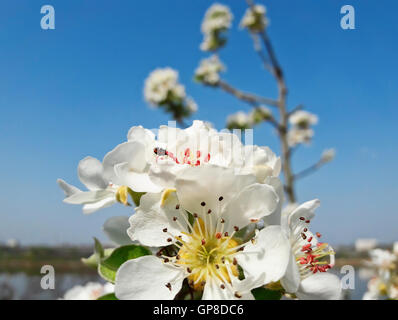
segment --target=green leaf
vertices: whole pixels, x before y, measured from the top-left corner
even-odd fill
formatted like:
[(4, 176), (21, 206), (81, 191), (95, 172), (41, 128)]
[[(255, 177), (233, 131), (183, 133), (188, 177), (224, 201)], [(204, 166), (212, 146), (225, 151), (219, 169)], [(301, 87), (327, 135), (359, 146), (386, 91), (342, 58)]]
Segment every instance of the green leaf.
[(281, 291), (271, 290), (264, 288), (256, 288), (251, 291), (256, 300), (280, 300), (282, 296), (282, 292)]
[(94, 251), (98, 260), (100, 260), (104, 258), (104, 251), (103, 247), (101, 243), (98, 239), (94, 237), (94, 241), (95, 243), (94, 247)]
[(140, 204), (140, 200), (143, 194), (144, 196), (145, 192), (136, 192), (129, 188), (128, 187), (128, 191), (130, 195), (136, 206), (139, 206)]
[(137, 258), (143, 256), (152, 254), (151, 251), (144, 247), (135, 245), (125, 245), (127, 246), (122, 246), (114, 250), (111, 255), (107, 258), (101, 261), (98, 267), (98, 271), (101, 277), (110, 282), (114, 283), (117, 270), (123, 263), (129, 260)]
[(98, 298), (97, 300), (118, 300), (114, 293), (111, 293), (104, 295)]
[[(98, 262), (98, 257), (96, 253), (93, 254), (87, 258), (81, 258), (82, 263), (89, 267), (96, 269), (98, 266), (99, 260)], [(104, 249), (104, 258), (106, 258), (110, 256), (114, 249), (115, 248), (106, 248), (108, 249)]]

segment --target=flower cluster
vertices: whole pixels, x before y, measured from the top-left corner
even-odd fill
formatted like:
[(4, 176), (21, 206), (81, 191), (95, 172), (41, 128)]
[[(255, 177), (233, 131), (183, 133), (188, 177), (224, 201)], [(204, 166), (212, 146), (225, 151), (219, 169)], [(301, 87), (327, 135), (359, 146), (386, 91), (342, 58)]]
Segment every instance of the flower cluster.
[(62, 300), (96, 300), (102, 296), (112, 293), (114, 290), (114, 286), (110, 283), (103, 284), (94, 282), (88, 282), (85, 286), (78, 285), (73, 287), (66, 292)]
[(226, 42), (226, 38), (224, 37), (224, 33), (230, 28), (233, 16), (230, 10), (227, 6), (220, 4), (216, 3), (211, 6), (206, 12), (202, 23), (201, 30), (204, 35), (204, 39), (200, 47), (203, 51), (215, 51), (224, 46)]
[(187, 97), (184, 86), (179, 83), (178, 72), (169, 67), (161, 69), (161, 68), (152, 71), (145, 81), (144, 96), (147, 102), (154, 106), (163, 107), (168, 112), (172, 112), (174, 119), (180, 120), (190, 115), (198, 109), (194, 101), (189, 97)]
[(231, 130), (234, 129), (240, 129), (242, 130), (250, 128), (265, 121), (269, 121), (272, 117), (272, 112), (267, 107), (263, 106), (258, 106), (248, 113), (242, 111), (232, 114), (227, 117), (227, 122), (226, 127)]
[(241, 28), (247, 28), (249, 31), (254, 33), (263, 31), (267, 26), (268, 26), (269, 22), (265, 15), (266, 13), (266, 7), (262, 5), (254, 5), (253, 7), (249, 7), (246, 11), (240, 23)]
[(318, 117), (315, 115), (303, 110), (300, 110), (295, 112), (289, 117), (289, 121), (292, 126), (288, 133), (288, 141), (290, 146), (294, 146), (298, 144), (305, 143), (309, 143), (314, 135), (314, 131), (311, 127), (318, 123)]
[[(102, 249), (96, 249), (97, 265), (101, 275), (115, 284), (115, 294), (118, 299), (174, 299), (182, 296), (186, 290), (203, 299), (254, 299), (252, 289), (260, 288), (277, 291), (298, 299), (338, 299), (340, 295), (340, 283), (338, 277), (326, 272), (334, 265), (334, 251), (328, 244), (319, 241), (321, 234), (309, 231), (309, 224), (320, 201), (314, 200), (284, 211), (284, 193), (282, 184), (278, 177), (281, 169), (280, 159), (269, 148), (252, 145), (243, 145), (235, 134), (216, 130), (201, 121), (194, 121), (193, 125), (185, 130), (161, 125), (156, 134), (140, 126), (131, 128), (127, 136), (127, 141), (120, 144), (106, 155), (102, 162), (90, 157), (84, 159), (79, 163), (78, 172), (80, 180), (86, 185), (89, 191), (82, 191), (60, 180), (60, 184), (67, 196), (64, 202), (83, 205), (83, 211), (89, 213), (117, 202), (129, 205), (129, 196), (137, 205), (135, 212), (128, 220), (117, 217), (106, 222), (104, 229), (114, 242), (123, 245), (107, 255)], [(102, 270), (121, 258), (125, 261), (107, 273)], [(130, 254), (124, 250), (134, 250)]]
[(364, 300), (381, 300), (383, 299), (398, 300), (398, 243), (395, 243), (392, 251), (381, 249), (374, 249), (370, 251), (370, 261), (367, 261), (367, 266), (373, 270), (375, 274), (368, 283), (368, 290), (363, 297)]
[(201, 83), (209, 85), (215, 85), (219, 82), (220, 78), (220, 72), (225, 70), (225, 67), (216, 55), (214, 55), (209, 58), (203, 59), (200, 63), (199, 67), (195, 71), (195, 80)]

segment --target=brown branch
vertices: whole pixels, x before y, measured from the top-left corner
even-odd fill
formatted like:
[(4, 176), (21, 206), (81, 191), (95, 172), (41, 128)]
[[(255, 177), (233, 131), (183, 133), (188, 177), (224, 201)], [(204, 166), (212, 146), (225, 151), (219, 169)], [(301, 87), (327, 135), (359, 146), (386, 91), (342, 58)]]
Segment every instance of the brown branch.
[[(283, 171), (285, 179), (285, 189), (290, 203), (296, 202), (296, 198), (294, 188), (294, 178), (291, 167), (291, 153), (287, 137), (289, 112), (288, 114), (286, 105), (287, 93), (287, 88), (282, 69), (276, 57), (273, 47), (265, 29), (258, 33), (263, 43), (269, 58), (271, 66), (270, 72), (274, 77), (277, 83), (278, 89), (278, 107), (280, 116), (278, 130), (281, 142)], [(254, 1), (250, 0), (246, 0), (249, 7), (254, 11)], [(269, 60), (262, 58), (262, 62)], [(266, 57), (264, 53), (260, 56)]]
[(216, 85), (217, 86), (226, 92), (236, 97), (236, 98), (255, 106), (258, 106), (259, 104), (263, 104), (276, 107), (277, 105), (278, 107), (278, 101), (276, 101), (272, 99), (263, 97), (256, 95), (250, 93), (244, 92), (233, 87), (226, 82), (222, 80), (219, 80)]
[(294, 175), (294, 180), (297, 180), (305, 177), (313, 173), (322, 167), (327, 162), (320, 160), (318, 162), (312, 165), (305, 169)]

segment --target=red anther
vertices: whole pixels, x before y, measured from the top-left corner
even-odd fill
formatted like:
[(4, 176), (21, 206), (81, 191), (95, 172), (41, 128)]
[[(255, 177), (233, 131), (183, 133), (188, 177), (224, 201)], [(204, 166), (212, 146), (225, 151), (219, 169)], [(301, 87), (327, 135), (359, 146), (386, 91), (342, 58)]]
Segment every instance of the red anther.
[(172, 238), (168, 238), (167, 240), (168, 242), (172, 242)]
[(205, 245), (206, 244), (206, 240), (204, 239), (202, 239), (201, 242), (202, 245)]
[(198, 218), (198, 214), (196, 213), (194, 213), (193, 216), (194, 218)]
[(238, 263), (236, 258), (234, 258), (233, 261), (233, 265), (237, 265), (237, 263)]
[(217, 240), (218, 239), (221, 239), (222, 237), (222, 233), (221, 232), (217, 232), (215, 236)]
[(207, 156), (204, 161), (207, 162), (211, 161), (210, 160), (210, 153), (208, 153)]
[(303, 231), (306, 232), (309, 230), (306, 228), (305, 227)]
[(173, 219), (173, 221), (176, 221), (177, 219), (178, 218), (174, 216)]
[(311, 242), (313, 238), (313, 237), (312, 236), (306, 241)]
[(196, 153), (197, 158), (200, 158), (201, 154), (202, 153), (198, 150)]
[(184, 154), (187, 158), (190, 154), (190, 150), (191, 149), (187, 148), (184, 153)]
[(187, 161), (187, 164), (190, 165), (191, 165), (191, 161)]
[(260, 220), (256, 219), (251, 219), (250, 220), (252, 223), (256, 223)]
[(167, 259), (166, 257), (164, 260), (165, 263), (168, 263), (169, 261), (168, 257)]
[(310, 223), (310, 220), (306, 220), (305, 223), (308, 223), (306, 224)]
[(188, 266), (187, 271), (189, 273), (193, 272), (192, 271)]
[(195, 164), (195, 166), (200, 166), (200, 160), (197, 160)]
[(207, 213), (210, 214), (211, 214), (212, 210), (210, 208)]
[(220, 285), (221, 289), (225, 289), (225, 285), (223, 284)]
[(162, 231), (166, 233), (168, 230), (167, 228), (164, 228)]
[(300, 264), (307, 264), (307, 260), (303, 257), (301, 258), (300, 259)]
[(236, 232), (239, 231), (239, 227), (238, 226), (234, 226), (234, 229)]
[(303, 221), (306, 219), (303, 217), (298, 218)]
[(230, 236), (229, 235), (228, 232), (225, 232), (224, 235), (226, 237)]
[(302, 251), (306, 251), (310, 249), (311, 249), (311, 244), (306, 244), (305, 246), (304, 244), (301, 250)]
[(306, 240), (307, 236), (303, 233), (301, 233), (301, 238), (302, 236), (303, 240)]
[(319, 239), (321, 236), (322, 235), (318, 232), (316, 232), (316, 235)]
[(318, 244), (317, 242), (317, 247), (319, 247), (323, 245), (322, 241), (321, 243), (320, 241)]

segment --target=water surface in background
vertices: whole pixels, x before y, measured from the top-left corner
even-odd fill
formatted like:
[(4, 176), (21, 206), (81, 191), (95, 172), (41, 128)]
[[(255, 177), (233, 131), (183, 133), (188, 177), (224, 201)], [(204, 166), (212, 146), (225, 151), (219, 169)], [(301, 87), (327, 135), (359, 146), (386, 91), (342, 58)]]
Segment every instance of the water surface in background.
[(3, 273), (0, 276), (0, 300), (22, 300), (26, 299), (31, 300), (50, 300), (62, 298), (67, 290), (77, 285), (83, 285), (89, 282), (105, 282), (96, 274), (84, 274), (72, 273), (56, 274), (55, 279), (55, 290), (43, 290), (40, 285), (40, 282), (43, 275), (28, 275), (24, 273), (9, 274)]
[[(76, 285), (83, 285), (89, 282), (105, 282), (96, 274), (84, 274), (72, 273), (56, 274), (54, 290), (43, 290), (40, 285), (42, 275), (29, 275), (22, 273), (9, 274), (5, 273), (0, 273), (0, 300), (7, 300), (14, 299), (18, 300), (22, 299), (37, 300), (51, 300), (61, 298), (63, 297), (66, 291)], [(367, 279), (359, 276), (361, 273), (356, 270), (355, 275), (355, 290), (344, 290), (344, 299), (360, 300), (367, 288)], [(336, 269), (334, 273), (341, 277)]]

